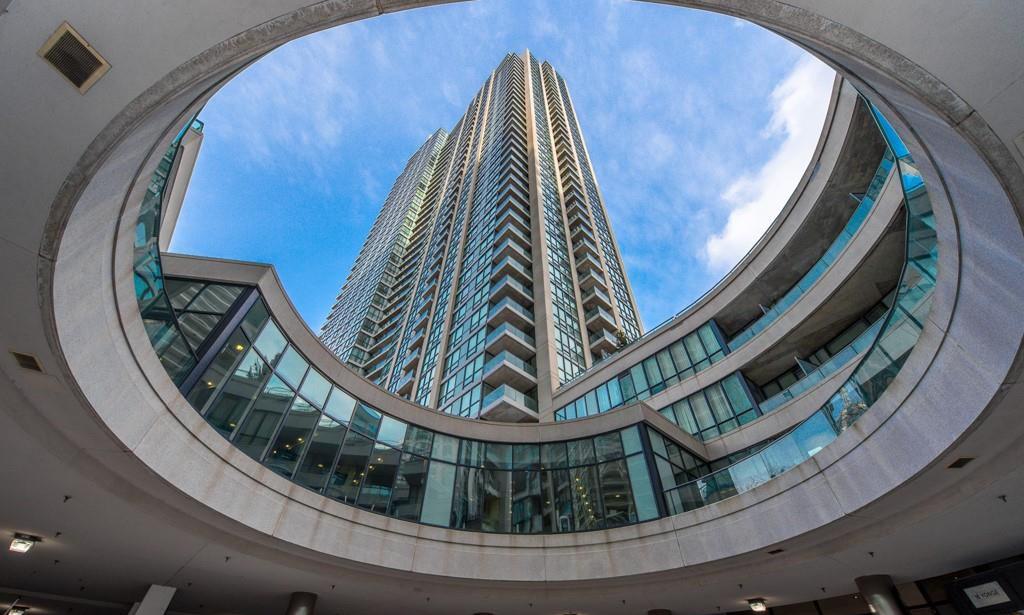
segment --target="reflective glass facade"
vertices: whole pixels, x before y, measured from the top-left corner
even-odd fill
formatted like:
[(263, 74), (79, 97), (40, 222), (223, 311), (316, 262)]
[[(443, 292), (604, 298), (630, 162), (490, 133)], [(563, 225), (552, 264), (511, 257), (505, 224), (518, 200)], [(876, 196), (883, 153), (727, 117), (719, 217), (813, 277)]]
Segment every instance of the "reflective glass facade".
[[(792, 430), (724, 460), (709, 463), (643, 422), (606, 433), (556, 442), (483, 442), (428, 430), (401, 420), (352, 396), (309, 362), (279, 327), (255, 288), (164, 277), (156, 244), (168, 159), (174, 161), (174, 143), (157, 171), (140, 212), (135, 245), (136, 295), (155, 353), (183, 394), (210, 426), (247, 455), (287, 479), (343, 503), (408, 521), (474, 531), (514, 533), (572, 532), (617, 527), (690, 510), (750, 490), (811, 457), (846, 430), (882, 396), (913, 349), (926, 321), (937, 272), (937, 240), (928, 194), (913, 161), (881, 116), (876, 117), (891, 147), (905, 199), (905, 260), (898, 284), (871, 344), (849, 377), (824, 406)], [(706, 367), (726, 354), (717, 331), (703, 328), (678, 341), (678, 359), (671, 348), (634, 366), (592, 398), (598, 409), (642, 396)], [(733, 375), (670, 407), (676, 423), (699, 434), (749, 420), (753, 408), (743, 381)], [(508, 366), (530, 376), (530, 363), (511, 353), (496, 352), (482, 365), (468, 362), (467, 380)], [(501, 383), (481, 394), (481, 404), (496, 396), (522, 402), (524, 394)], [(502, 337), (509, 343), (528, 343), (529, 336), (513, 335), (502, 325), (483, 337), (485, 344)], [(488, 311), (507, 306), (507, 296)]]

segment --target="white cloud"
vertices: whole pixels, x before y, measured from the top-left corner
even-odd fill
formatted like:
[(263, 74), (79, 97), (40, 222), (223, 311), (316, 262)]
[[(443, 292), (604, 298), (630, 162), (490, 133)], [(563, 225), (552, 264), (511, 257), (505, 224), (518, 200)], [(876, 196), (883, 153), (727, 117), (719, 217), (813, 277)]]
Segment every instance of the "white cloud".
[(777, 149), (760, 169), (742, 175), (729, 184), (720, 197), (730, 212), (723, 228), (706, 240), (702, 256), (706, 266), (714, 272), (722, 272), (733, 266), (752, 247), (778, 214), (796, 187), (812, 155), (822, 129), (834, 78), (833, 70), (808, 54), (799, 60), (794, 68), (774, 89), (771, 95), (772, 115), (763, 136), (767, 138), (781, 136), (782, 140)]

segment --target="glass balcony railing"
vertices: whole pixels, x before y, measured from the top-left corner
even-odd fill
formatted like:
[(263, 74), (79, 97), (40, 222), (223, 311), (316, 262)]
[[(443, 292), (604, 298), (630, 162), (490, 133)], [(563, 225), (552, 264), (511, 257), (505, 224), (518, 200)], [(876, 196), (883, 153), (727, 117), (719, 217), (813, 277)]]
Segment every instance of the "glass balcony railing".
[(522, 275), (527, 279), (532, 279), (532, 271), (517, 260), (512, 258), (511, 256), (505, 256), (493, 266), (493, 271), (500, 271), (507, 268), (515, 271)]
[(671, 514), (692, 510), (750, 490), (795, 467), (813, 456), (858, 420), (884, 393), (897, 374), (919, 338), (930, 306), (937, 273), (938, 246), (930, 200), (914, 161), (885, 119), (872, 107), (876, 120), (890, 145), (889, 159), (895, 159), (907, 212), (905, 260), (893, 305), (881, 322), (879, 333), (852, 374), (824, 406), (795, 428), (756, 453), (732, 465), (700, 478), (666, 490), (666, 503)]
[(503, 323), (487, 334), (486, 341), (488, 344), (500, 336), (506, 334), (510, 335), (522, 341), (531, 346), (535, 346), (535, 342), (534, 338), (521, 330), (510, 323)]
[(507, 385), (501, 385), (486, 395), (483, 400), (483, 406), (484, 408), (503, 399), (508, 400), (521, 405), (532, 411), (537, 411), (537, 403), (534, 398)]
[(595, 318), (600, 317), (612, 323), (616, 322), (614, 316), (606, 310), (600, 307), (595, 307), (585, 312), (585, 320), (589, 322), (591, 320)]
[(880, 331), (883, 320), (879, 319), (859, 335), (849, 344), (798, 381), (778, 393), (759, 403), (762, 413), (766, 414), (789, 402), (815, 386), (842, 368), (850, 361), (868, 349)]
[(506, 285), (518, 291), (525, 296), (532, 299), (533, 293), (532, 287), (527, 285), (508, 275), (506, 275), (501, 278), (492, 284), (491, 289), (491, 293), (493, 294)]
[(731, 351), (737, 349), (769, 326), (793, 305), (812, 286), (816, 283), (838, 258), (863, 224), (878, 198), (894, 164), (892, 153), (888, 148), (880, 162), (865, 194), (842, 230), (819, 260), (812, 266), (808, 272), (761, 316), (729, 340), (728, 345)]
[(494, 305), (489, 312), (489, 317), (492, 317), (502, 310), (505, 309), (509, 309), (529, 321), (533, 321), (533, 313), (514, 300), (508, 297), (506, 297)]
[(512, 354), (504, 350), (486, 362), (483, 369), (483, 373), (488, 373), (502, 363), (507, 363), (519, 369), (532, 376), (536, 376), (536, 370), (535, 366)]

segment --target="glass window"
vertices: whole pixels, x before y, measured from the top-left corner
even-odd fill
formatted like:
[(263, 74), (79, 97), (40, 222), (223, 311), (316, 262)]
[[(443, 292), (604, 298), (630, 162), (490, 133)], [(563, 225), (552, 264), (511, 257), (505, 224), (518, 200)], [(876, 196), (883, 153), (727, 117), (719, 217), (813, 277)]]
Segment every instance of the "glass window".
[(275, 323), (271, 320), (264, 328), (255, 342), (255, 347), (269, 363), (274, 364), (287, 346), (287, 342)]
[(483, 514), (484, 489), (483, 482), (483, 469), (476, 467), (458, 466), (456, 474), (454, 491), (451, 508), (451, 527), (459, 529), (476, 530), (481, 530), (481, 518)]
[(401, 447), (404, 442), (408, 425), (403, 422), (386, 415), (384, 415), (381, 421), (379, 433), (376, 439), (394, 447)]
[(568, 462), (570, 466), (576, 466), (590, 464), (594, 463), (595, 459), (593, 444), (592, 440), (588, 438), (577, 440), (566, 442), (568, 453)]
[(630, 483), (636, 509), (637, 521), (642, 522), (657, 518), (659, 515), (655, 495), (646, 462), (642, 455), (633, 455), (626, 460)]
[[(448, 527), (450, 523), (452, 512), (453, 489), (456, 473), (456, 466), (451, 464), (432, 461), (429, 465), (426, 490), (419, 521), (423, 523)], [(436, 434), (435, 447), (441, 434)]]
[(568, 470), (561, 469), (542, 472), (541, 477), (543, 528), (545, 532), (558, 533), (573, 532), (575, 527), (572, 498), (573, 486)]
[(351, 428), (371, 437), (376, 437), (377, 431), (380, 425), (382, 416), (380, 412), (360, 402), (357, 406), (350, 425)]
[(652, 356), (646, 359), (642, 363), (644, 372), (648, 382), (652, 387), (663, 382), (664, 379), (657, 363), (656, 358)]
[(596, 451), (596, 461), (604, 461), (619, 458), (624, 456), (623, 450), (618, 431), (597, 436), (593, 439)]
[(706, 359), (707, 355), (697, 335), (691, 334), (683, 338), (683, 341), (688, 354), (698, 369), (702, 369), (700, 363)]
[(618, 379), (613, 379), (606, 384), (609, 396), (610, 403), (610, 407), (616, 407), (622, 404), (623, 400), (623, 395), (619, 385)]
[(732, 412), (719, 383), (715, 383), (704, 390), (708, 401), (714, 415), (718, 423), (722, 423), (732, 418)]
[(477, 467), (483, 467), (484, 463), (485, 449), (485, 443), (473, 440), (463, 440), (459, 458), (459, 464)]
[(351, 416), (356, 404), (356, 400), (350, 396), (344, 391), (336, 387), (332, 387), (332, 392), (325, 408), (325, 412), (334, 419), (346, 425), (350, 422)]
[(254, 339), (269, 317), (268, 311), (262, 299), (257, 299), (251, 307), (241, 323), (241, 327), (243, 331), (250, 339)]
[(601, 507), (598, 482), (597, 468), (593, 465), (569, 469), (573, 487), (572, 492), (577, 526), (577, 530), (581, 531), (599, 529), (603, 526), (603, 517)]
[(700, 327), (698, 334), (704, 346), (710, 354), (714, 355), (722, 348), (709, 323)]
[(306, 360), (297, 352), (293, 346), (289, 346), (278, 363), (275, 368), (275, 372), (285, 380), (291, 386), (297, 388), (302, 381), (304, 375), (308, 367)]
[(433, 435), (431, 431), (411, 425), (409, 425), (405, 435), (403, 446), (403, 450), (422, 456), (426, 456), (430, 455), (432, 447)]
[(514, 469), (521, 470), (536, 470), (540, 469), (540, 446), (535, 444), (514, 445), (513, 455)]
[(598, 468), (601, 487), (601, 491), (605, 522), (605, 527), (615, 527), (629, 524), (636, 521), (636, 514), (633, 508), (632, 495), (630, 491), (629, 479), (625, 460), (619, 460), (600, 464)]
[(544, 517), (541, 492), (541, 473), (537, 471), (516, 471), (511, 473), (512, 478), (511, 497), (511, 531), (515, 533), (538, 533), (544, 530)]
[(360, 486), (365, 475), (365, 469), (373, 444), (371, 440), (353, 431), (349, 430), (347, 434), (336, 466), (325, 491), (325, 495), (349, 503), (354, 503)]
[(627, 455), (642, 452), (642, 444), (638, 426), (633, 426), (620, 431), (624, 453)]
[(203, 288), (203, 283), (199, 282), (170, 278), (164, 278), (164, 287), (166, 292), (170, 299), (172, 306), (175, 310), (183, 310), (188, 304), (199, 292)]
[(725, 379), (722, 383), (726, 394), (733, 408), (734, 413), (742, 413), (752, 408), (753, 404), (748, 395), (746, 390), (741, 381), (742, 376), (737, 373)]
[(260, 459), (270, 440), (293, 398), (293, 391), (280, 379), (275, 375), (270, 378), (260, 394), (256, 399), (233, 438), (235, 445), (248, 455), (256, 459)]
[(675, 366), (674, 366), (668, 349), (663, 349), (656, 354), (656, 358), (660, 371), (664, 378), (667, 378), (676, 374)]
[(205, 314), (184, 313), (178, 316), (178, 323), (181, 331), (192, 348), (197, 351), (213, 330), (221, 320), (221, 316)]
[(343, 437), (345, 433), (345, 426), (327, 416), (320, 416), (314, 433), (310, 441), (308, 449), (294, 478), (296, 482), (308, 488), (318, 491), (323, 488), (326, 479), (332, 468)]
[(632, 378), (634, 388), (637, 396), (643, 398), (645, 393), (649, 388), (649, 386), (641, 364), (633, 366), (630, 370), (630, 374)]
[(377, 442), (373, 448), (366, 470), (366, 474), (358, 496), (357, 505), (375, 512), (383, 513), (387, 510), (401, 457), (400, 451)]
[(675, 413), (681, 427), (687, 432), (695, 435), (700, 431), (695, 421), (689, 401), (685, 398), (673, 404)]
[(291, 477), (295, 469), (297, 462), (308, 445), (314, 428), (319, 418), (320, 414), (312, 405), (300, 397), (295, 398), (273, 443), (264, 460), (264, 464), (276, 472), (286, 477)]
[(687, 399), (692, 409), (697, 422), (701, 429), (706, 429), (716, 424), (710, 408), (702, 393), (699, 392)]
[(431, 450), (431, 457), (441, 460), (454, 463), (457, 460), (460, 440), (454, 437), (438, 433), (434, 433), (433, 444)]
[(692, 366), (683, 344), (682, 341), (678, 341), (669, 346), (669, 351), (678, 372), (682, 373)]
[(206, 286), (190, 304), (187, 309), (196, 311), (211, 312), (219, 314), (225, 314), (241, 293), (243, 287), (217, 284), (211, 284)]
[(426, 485), (428, 462), (425, 458), (407, 453), (402, 455), (390, 502), (388, 506), (387, 514), (403, 520), (416, 521), (420, 518), (420, 513), (426, 492)]
[(207, 402), (229, 373), (237, 360), (248, 347), (248, 342), (240, 332), (236, 331), (229, 337), (227, 342), (189, 393), (187, 399), (196, 410), (202, 413)]
[(486, 468), (480, 472), (483, 480), (482, 501), (480, 511), (480, 530), (487, 532), (499, 532), (506, 533), (511, 531), (512, 480), (512, 472)]
[(512, 469), (512, 461), (513, 445), (501, 443), (490, 442), (486, 444), (486, 448), (485, 467), (497, 469)]
[(310, 369), (305, 378), (299, 391), (299, 393), (319, 408), (323, 407), (326, 400), (331, 389), (331, 384), (324, 376), (314, 369)]
[(206, 418), (210, 425), (227, 438), (233, 432), (249, 404), (256, 396), (270, 372), (269, 368), (251, 348), (244, 357), (207, 411)]
[(567, 466), (567, 454), (566, 445), (563, 441), (553, 443), (545, 443), (541, 445), (541, 465), (543, 469), (562, 468)]

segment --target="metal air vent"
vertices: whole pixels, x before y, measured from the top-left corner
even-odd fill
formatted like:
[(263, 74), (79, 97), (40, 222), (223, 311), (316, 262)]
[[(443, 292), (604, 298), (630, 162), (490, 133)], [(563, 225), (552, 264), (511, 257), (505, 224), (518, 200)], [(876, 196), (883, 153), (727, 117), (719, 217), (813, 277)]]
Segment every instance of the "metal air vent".
[(37, 53), (62, 75), (83, 95), (101, 77), (109, 70), (110, 65), (86, 40), (65, 21), (50, 37)]

